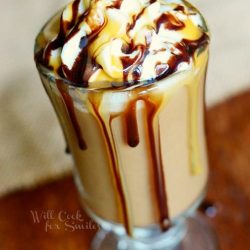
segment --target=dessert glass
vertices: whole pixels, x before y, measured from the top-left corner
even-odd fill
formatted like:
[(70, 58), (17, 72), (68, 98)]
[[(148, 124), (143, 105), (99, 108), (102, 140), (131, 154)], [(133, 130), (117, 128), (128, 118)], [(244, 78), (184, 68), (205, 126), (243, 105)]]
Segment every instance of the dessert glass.
[(150, 81), (138, 82), (135, 87), (121, 88), (125, 83), (114, 82), (115, 88), (97, 89), (86, 88), (55, 75), (51, 70), (40, 63), (39, 53), (44, 47), (51, 33), (57, 33), (60, 15), (56, 15), (43, 28), (36, 39), (35, 52), (36, 63), (44, 87), (56, 112), (66, 139), (68, 149), (71, 153), (75, 162), (74, 176), (84, 210), (102, 227), (91, 245), (92, 249), (188, 249), (197, 250), (216, 249), (215, 239), (212, 231), (200, 216), (196, 215), (196, 210), (204, 196), (208, 174), (204, 129), (204, 98), (205, 82), (208, 58), (208, 45), (203, 45), (195, 52), (193, 61), (188, 69), (178, 71), (167, 77), (154, 82)]

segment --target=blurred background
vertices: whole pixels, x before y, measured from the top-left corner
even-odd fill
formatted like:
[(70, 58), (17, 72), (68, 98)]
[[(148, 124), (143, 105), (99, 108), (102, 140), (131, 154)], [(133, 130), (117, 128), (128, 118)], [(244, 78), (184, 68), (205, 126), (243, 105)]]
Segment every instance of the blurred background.
[[(70, 173), (72, 165), (70, 157), (64, 154), (65, 144), (56, 117), (43, 88), (37, 73), (33, 59), (33, 48), (35, 36), (48, 18), (65, 4), (68, 0), (46, 0), (40, 1), (28, 0), (24, 1), (8, 0), (1, 4), (0, 15), (1, 30), (0, 49), (0, 156), (0, 196), (8, 192), (25, 187), (29, 187)], [(250, 19), (249, 10), (250, 4), (249, 0), (211, 0), (207, 1), (193, 0), (192, 2), (200, 9), (206, 18), (210, 27), (212, 35), (211, 54), (207, 86), (207, 105), (211, 107), (231, 96), (250, 88), (250, 51), (249, 47), (250, 41)]]

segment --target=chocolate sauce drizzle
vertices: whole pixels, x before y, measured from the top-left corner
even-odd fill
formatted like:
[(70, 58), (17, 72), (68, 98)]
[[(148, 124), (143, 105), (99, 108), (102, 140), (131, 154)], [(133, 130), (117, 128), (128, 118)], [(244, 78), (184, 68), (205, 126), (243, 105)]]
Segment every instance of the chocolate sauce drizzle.
[(158, 100), (149, 100), (148, 96), (143, 97), (138, 97), (133, 100), (128, 104), (128, 108), (125, 113), (126, 121), (128, 144), (129, 146), (134, 147), (138, 145), (139, 141), (139, 137), (137, 120), (136, 113), (136, 103), (140, 100), (144, 102), (146, 106), (146, 111), (147, 125), (146, 123), (149, 144), (150, 150), (150, 157), (152, 162), (153, 174), (154, 172), (153, 181), (156, 192), (155, 194), (158, 204), (157, 204), (159, 216), (159, 223), (163, 231), (166, 231), (170, 226), (166, 188), (161, 151), (160, 130), (158, 119), (158, 115), (157, 115), (164, 97), (158, 97)]
[[(161, 153), (160, 130), (157, 115), (164, 97), (158, 97), (157, 101), (155, 100), (149, 100), (148, 96), (142, 97), (138, 96), (137, 90), (132, 90), (132, 96), (134, 97), (127, 106), (126, 111), (119, 114), (125, 117), (127, 143), (131, 147), (136, 147), (139, 143), (139, 135), (137, 117), (137, 102), (142, 101), (145, 103), (146, 107), (147, 124), (145, 124), (148, 132), (148, 138), (150, 149), (150, 157), (152, 162), (153, 174), (153, 181), (156, 191), (155, 196), (156, 196), (159, 219), (159, 223), (163, 231), (166, 231), (170, 225), (168, 210), (166, 189), (163, 165)], [(91, 93), (89, 96), (89, 100), (93, 109), (93, 112), (100, 125), (101, 130), (102, 130), (111, 164), (113, 176), (115, 181), (115, 187), (119, 198), (123, 221), (125, 227), (128, 235), (132, 236), (132, 222), (129, 215), (129, 208), (128, 199), (126, 196), (126, 190), (125, 183), (123, 180), (121, 166), (120, 166), (116, 147), (112, 129), (112, 120), (115, 118), (110, 115), (110, 117), (105, 119), (105, 114), (102, 114), (100, 106), (101, 100), (102, 97), (93, 97)], [(118, 114), (114, 117), (120, 116)]]
[(154, 177), (154, 183), (156, 191), (156, 195), (158, 204), (158, 209), (160, 216), (159, 222), (163, 231), (165, 231), (170, 227), (169, 216), (166, 189), (165, 180), (164, 175), (165, 177), (162, 159), (161, 147), (160, 136), (160, 129), (158, 120), (157, 113), (160, 107), (161, 103), (154, 103), (147, 100), (144, 100), (146, 104), (147, 114), (147, 120), (148, 132), (150, 147), (150, 151), (152, 162)]
[[(205, 32), (198, 40), (192, 41), (185, 39), (183, 39), (180, 43), (175, 45), (176, 49), (177, 49), (181, 52), (180, 54), (176, 54), (172, 53), (173, 57), (172, 55), (171, 59), (165, 64), (156, 63), (156, 70), (158, 70), (160, 64), (160, 71), (164, 73), (157, 76), (156, 79), (159, 80), (163, 79), (177, 71), (180, 64), (180, 63), (185, 62), (189, 63), (192, 57), (193, 59), (198, 47), (201, 51), (204, 48), (206, 48), (209, 42), (209, 38), (207, 34)], [(165, 65), (165, 69), (164, 71), (164, 67)]]
[(161, 26), (164, 25), (164, 28), (170, 30), (180, 30), (184, 28), (185, 28), (185, 24), (169, 13), (163, 13), (158, 19), (156, 22), (156, 29), (157, 33), (158, 33)]
[(89, 100), (92, 106), (95, 115), (100, 125), (107, 147), (108, 156), (109, 156), (111, 164), (112, 172), (115, 182), (115, 190), (117, 190), (118, 197), (120, 201), (122, 215), (123, 219), (123, 223), (125, 228), (128, 235), (132, 236), (132, 228), (131, 221), (129, 217), (129, 211), (127, 199), (124, 186), (124, 182), (122, 176), (119, 163), (117, 151), (113, 134), (111, 124), (112, 126), (112, 121), (113, 117), (111, 116), (109, 117), (108, 122), (102, 116), (103, 114), (99, 111), (101, 99), (100, 99), (96, 101), (96, 98), (92, 98), (92, 97), (91, 93), (89, 96)]
[(145, 38), (146, 45), (134, 45), (133, 41), (125, 47), (124, 46), (123, 51), (125, 54), (129, 54), (135, 51), (139, 51), (138, 56), (134, 57), (135, 58), (130, 58), (130, 56), (125, 56), (121, 58), (121, 60), (123, 67), (123, 79), (127, 87), (131, 85), (131, 84), (128, 80), (129, 72), (131, 72), (133, 79), (133, 84), (136, 84), (140, 79), (142, 71), (142, 64), (144, 60), (149, 53), (149, 48), (151, 41), (151, 35), (153, 34), (148, 34)]
[(133, 21), (130, 25), (129, 23), (127, 27), (127, 32), (128, 32), (134, 28), (136, 24), (136, 23), (138, 20), (143, 14), (146, 8), (147, 7), (143, 8), (139, 14), (134, 16), (133, 17)]
[[(90, 43), (95, 40), (95, 38), (101, 31), (105, 26), (105, 22), (101, 25), (95, 30), (90, 34), (92, 35), (82, 37), (81, 41), (80, 42), (79, 47), (81, 51), (75, 60), (75, 61), (71, 70), (65, 65), (61, 66), (65, 75), (66, 75), (69, 80), (75, 83), (84, 85), (82, 86), (84, 87), (88, 87), (88, 82), (84, 81), (86, 69), (87, 65), (89, 68), (88, 58), (89, 60), (88, 51), (88, 44), (92, 44)], [(79, 30), (79, 28), (76, 29), (72, 31), (70, 36), (72, 36), (76, 35)], [(96, 63), (92, 64), (92, 69), (88, 71), (95, 71)], [(66, 38), (69, 39), (71, 38)]]
[(120, 9), (121, 5), (123, 1), (124, 0), (117, 0), (112, 3), (114, 4), (108, 7), (109, 8), (111, 8)]
[[(91, 27), (92, 33), (87, 36), (83, 36), (79, 44), (81, 51), (75, 60), (72, 69), (70, 69), (65, 65), (62, 64), (57, 71), (58, 75), (65, 77), (72, 82), (78, 84), (82, 84), (83, 87), (88, 87), (88, 82), (84, 81), (84, 77), (87, 66), (88, 66), (88, 72), (93, 72), (98, 68), (95, 63), (89, 65), (93, 65), (92, 69), (89, 69), (88, 56), (88, 46), (98, 35), (105, 26), (106, 24), (105, 19), (101, 26), (95, 28)], [(49, 65), (49, 61), (52, 51), (60, 48), (73, 37), (78, 33), (80, 29), (78, 24), (79, 24), (85, 19), (89, 12), (89, 10), (87, 10), (82, 14), (78, 17), (77, 15), (78, 11), (78, 7), (80, 3), (80, 0), (74, 0), (72, 7), (72, 19), (69, 21), (64, 21), (62, 15), (60, 22), (60, 28), (58, 36), (54, 40), (50, 42), (44, 51), (44, 55), (43, 56), (45, 65)], [(69, 34), (66, 33), (70, 30)]]
[(137, 120), (136, 107), (137, 102), (136, 101), (132, 101), (128, 106), (126, 111), (125, 112), (126, 133), (127, 137), (127, 142), (130, 147), (136, 147), (139, 143), (139, 136)]
[(82, 150), (86, 150), (87, 148), (87, 146), (83, 138), (80, 127), (77, 120), (75, 112), (73, 100), (72, 99), (68, 92), (69, 91), (65, 89), (64, 83), (59, 80), (57, 80), (56, 85), (57, 83), (57, 87), (60, 92), (67, 110), (69, 116), (72, 124), (75, 131), (76, 136), (78, 140), (79, 148)]
[[(89, 35), (82, 37), (79, 46), (81, 51), (75, 60), (72, 68), (70, 69), (65, 65), (61, 65), (57, 72), (61, 77), (65, 77), (72, 82), (83, 87), (88, 87), (88, 81), (92, 74), (98, 69), (102, 67), (96, 63), (95, 58), (89, 58), (88, 51), (88, 45), (92, 43), (100, 33), (106, 25), (107, 21), (103, 15), (104, 22), (97, 27), (90, 27), (92, 31)], [(123, 48), (123, 52), (129, 56), (120, 57), (123, 67), (123, 81), (125, 82), (124, 87), (128, 87), (132, 84), (134, 85), (140, 81), (144, 59), (148, 56), (152, 33), (146, 37), (146, 45), (141, 44), (135, 45), (133, 39)], [(173, 54), (169, 61), (164, 62), (163, 61), (159, 67), (159, 63), (155, 64), (156, 76), (154, 81), (160, 80), (177, 71), (179, 64), (183, 62), (189, 62), (198, 47), (207, 46), (209, 39), (208, 35), (204, 32), (201, 38), (195, 41), (184, 39), (175, 45), (176, 49), (179, 49), (180, 53), (176, 54)], [(91, 8), (87, 10), (79, 16), (77, 15), (80, 2), (80, 0), (73, 1), (72, 10), (73, 13), (71, 21), (64, 21), (62, 17), (60, 23), (60, 30), (56, 39), (49, 43), (44, 52), (44, 61), (45, 65), (48, 65), (51, 52), (61, 47), (80, 31), (79, 25), (83, 20), (88, 18), (88, 14), (91, 12)], [(152, 32), (159, 33), (160, 27), (164, 26), (165, 29), (178, 31), (185, 28), (185, 24), (172, 14), (167, 12), (161, 14), (155, 21), (155, 28), (152, 27)], [(133, 17), (132, 23), (128, 24), (127, 33), (134, 28), (137, 22), (146, 10), (146, 7), (141, 10), (141, 12)], [(106, 8), (113, 8), (120, 9), (122, 2), (121, 0), (116, 0), (109, 6)], [(181, 12), (185, 12), (184, 6), (180, 5), (173, 10)], [(130, 58), (129, 54), (135, 51), (138, 51), (138, 56), (134, 58)], [(129, 81), (128, 77), (131, 72), (133, 82)], [(148, 3), (153, 4), (155, 0), (152, 0)], [(159, 72), (160, 67), (160, 75), (156, 73)]]
[(73, 28), (76, 22), (77, 18), (78, 8), (80, 1), (81, 0), (76, 0), (73, 2), (72, 9), (72, 17), (71, 21), (63, 21), (63, 16), (61, 16), (59, 33), (58, 34), (56, 38), (47, 45), (49, 46), (47, 46), (43, 56), (45, 65), (49, 65), (49, 61), (52, 50), (53, 51), (61, 47), (62, 47), (65, 42), (66, 34), (67, 34), (67, 30), (69, 30)]

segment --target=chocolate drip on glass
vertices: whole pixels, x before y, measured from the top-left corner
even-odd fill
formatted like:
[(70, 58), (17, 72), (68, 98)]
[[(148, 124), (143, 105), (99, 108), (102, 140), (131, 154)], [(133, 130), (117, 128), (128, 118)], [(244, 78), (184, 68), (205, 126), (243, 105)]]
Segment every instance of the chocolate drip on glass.
[(102, 111), (101, 102), (102, 95), (99, 96), (89, 95), (89, 99), (95, 116), (99, 124), (104, 137), (105, 143), (107, 147), (107, 150), (110, 161), (113, 177), (115, 181), (115, 189), (119, 198), (123, 221), (125, 227), (128, 235), (132, 235), (132, 225), (133, 223), (129, 215), (130, 211), (128, 200), (126, 194), (126, 187), (125, 182), (127, 181), (123, 179), (121, 166), (119, 162), (117, 148), (113, 137), (112, 124), (112, 120), (118, 116), (124, 116), (124, 120), (126, 127), (127, 146), (136, 147), (139, 143), (139, 136), (137, 116), (137, 102), (141, 100), (145, 103), (146, 117), (147, 124), (146, 125), (150, 150), (150, 157), (152, 162), (153, 174), (153, 181), (156, 191), (155, 196), (157, 200), (157, 208), (159, 215), (159, 223), (163, 231), (165, 231), (170, 227), (165, 180), (161, 153), (160, 130), (158, 122), (158, 112), (160, 108), (163, 97), (159, 97), (159, 100), (150, 100), (150, 94), (140, 98), (135, 91), (133, 99), (128, 104), (125, 110), (118, 115), (114, 116), (108, 113), (107, 114)]
[(157, 97), (160, 99), (154, 100), (150, 100), (150, 94), (147, 94), (143, 97), (136, 96), (134, 100), (130, 101), (127, 107), (125, 114), (126, 132), (127, 142), (130, 147), (135, 147), (139, 144), (140, 138), (139, 140), (138, 123), (136, 113), (137, 112), (136, 107), (137, 102), (141, 100), (145, 103), (146, 107), (146, 119), (147, 123), (145, 125), (147, 129), (148, 138), (150, 151), (150, 156), (152, 163), (153, 177), (153, 181), (156, 191), (155, 196), (157, 201), (157, 205), (159, 216), (159, 223), (163, 231), (166, 231), (170, 226), (168, 206), (166, 190), (165, 177), (163, 167), (161, 147), (160, 134), (160, 130), (158, 120), (158, 112), (164, 97)]
[(63, 85), (64, 83), (59, 80), (57, 80), (56, 85), (57, 83), (57, 87), (60, 92), (67, 110), (69, 116), (77, 137), (78, 142), (80, 150), (86, 150), (87, 148), (87, 146), (82, 135), (82, 133), (76, 117), (74, 105), (73, 101), (71, 97)]
[(127, 135), (127, 142), (130, 147), (136, 147), (139, 143), (140, 139), (139, 138), (138, 126), (137, 121), (136, 107), (137, 102), (135, 101), (129, 104), (127, 109), (125, 113), (125, 119)]
[(127, 199), (124, 185), (124, 181), (122, 176), (116, 147), (113, 135), (112, 126), (111, 128), (112, 122), (112, 116), (110, 116), (106, 119), (102, 116), (106, 116), (100, 112), (100, 108), (101, 96), (93, 99), (90, 93), (89, 100), (93, 108), (93, 112), (99, 124), (104, 137), (105, 143), (107, 147), (107, 151), (110, 161), (112, 173), (115, 183), (115, 189), (120, 202), (122, 217), (124, 226), (128, 235), (132, 236), (132, 228), (131, 221), (129, 217), (129, 211)]
[(154, 177), (154, 183), (156, 191), (156, 195), (158, 204), (158, 209), (160, 216), (159, 222), (163, 231), (165, 231), (170, 227), (169, 218), (169, 213), (167, 203), (167, 198), (165, 180), (162, 159), (161, 147), (160, 136), (160, 131), (157, 114), (160, 108), (161, 102), (157, 103), (152, 102), (148, 100), (145, 100), (147, 112), (147, 122), (148, 132), (150, 147), (150, 151), (153, 169)]

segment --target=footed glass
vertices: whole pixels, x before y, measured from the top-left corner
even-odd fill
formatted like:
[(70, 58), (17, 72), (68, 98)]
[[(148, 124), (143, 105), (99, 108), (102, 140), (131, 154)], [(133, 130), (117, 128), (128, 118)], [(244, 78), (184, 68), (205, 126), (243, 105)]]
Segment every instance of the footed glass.
[[(56, 75), (41, 62), (41, 54), (49, 39), (58, 32), (60, 16), (56, 15), (43, 28), (36, 39), (35, 52), (36, 64), (44, 87), (56, 112), (63, 131), (67, 145), (67, 150), (71, 153), (75, 163), (74, 176), (84, 210), (102, 227), (91, 244), (92, 249), (110, 250), (114, 249), (149, 250), (210, 250), (217, 249), (216, 238), (212, 230), (201, 215), (197, 214), (196, 210), (203, 198), (207, 182), (208, 172), (204, 126), (204, 101), (205, 81), (208, 58), (208, 46), (203, 44), (195, 53), (190, 67), (155, 82), (138, 82), (136, 87), (120, 88), (121, 83), (112, 83), (118, 88), (97, 89), (85, 88)], [(102, 86), (101, 82), (96, 85)]]

